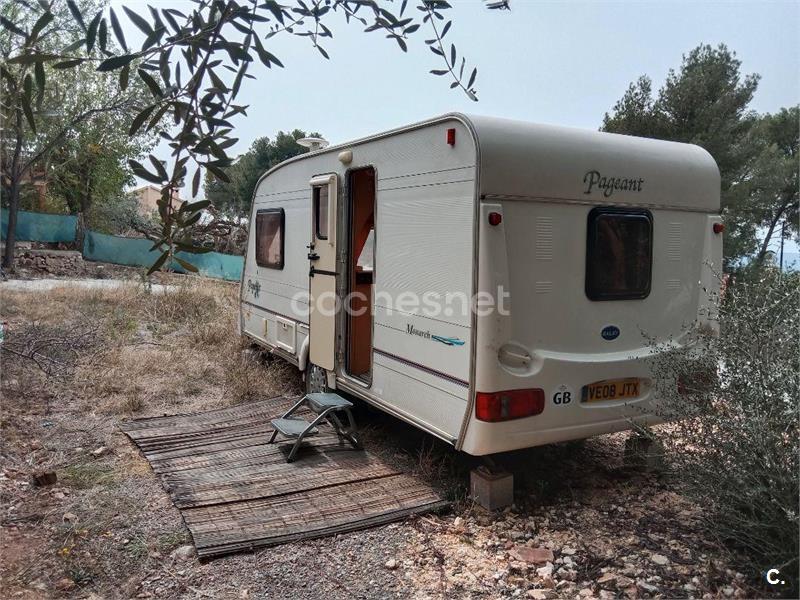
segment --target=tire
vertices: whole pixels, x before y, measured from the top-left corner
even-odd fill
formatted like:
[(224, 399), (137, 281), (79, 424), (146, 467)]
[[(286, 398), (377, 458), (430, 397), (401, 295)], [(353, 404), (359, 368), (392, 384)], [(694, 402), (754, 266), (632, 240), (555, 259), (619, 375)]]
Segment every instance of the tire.
[(326, 370), (310, 362), (309, 362), (306, 369), (305, 383), (306, 385), (306, 393), (311, 393), (328, 392), (329, 390), (327, 383), (327, 374)]

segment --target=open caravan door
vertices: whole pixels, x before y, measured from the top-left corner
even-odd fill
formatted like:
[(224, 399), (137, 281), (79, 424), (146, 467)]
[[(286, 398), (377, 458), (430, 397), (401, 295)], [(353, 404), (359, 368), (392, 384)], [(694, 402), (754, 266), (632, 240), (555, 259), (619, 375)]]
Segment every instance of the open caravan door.
[(336, 310), (336, 228), (338, 177), (334, 174), (314, 177), (310, 182), (312, 193), (311, 227), (312, 231), (308, 257), (310, 263), (309, 276), (309, 334), (310, 338), (309, 353), (310, 362), (329, 371), (334, 370)]

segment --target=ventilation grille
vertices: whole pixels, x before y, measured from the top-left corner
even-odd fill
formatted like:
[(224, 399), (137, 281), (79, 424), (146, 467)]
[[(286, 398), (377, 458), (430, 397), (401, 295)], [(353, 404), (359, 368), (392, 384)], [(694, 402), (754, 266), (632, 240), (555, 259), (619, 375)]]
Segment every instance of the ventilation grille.
[(682, 223), (669, 223), (668, 227), (667, 252), (668, 261), (681, 261), (682, 236)]
[(552, 217), (537, 217), (535, 228), (535, 259), (542, 260), (550, 261), (553, 257), (553, 222)]

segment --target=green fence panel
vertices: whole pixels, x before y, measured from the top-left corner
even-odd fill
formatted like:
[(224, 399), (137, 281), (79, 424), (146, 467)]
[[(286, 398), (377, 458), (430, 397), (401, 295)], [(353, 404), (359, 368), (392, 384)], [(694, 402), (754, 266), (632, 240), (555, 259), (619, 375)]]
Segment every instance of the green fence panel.
[[(24, 211), (17, 211), (16, 239), (22, 241), (57, 242), (74, 242), (76, 238), (77, 217), (72, 215), (64, 215), (40, 213)], [(2, 239), (6, 239), (8, 224), (8, 211), (4, 208), (0, 215)]]
[[(134, 266), (151, 266), (161, 254), (158, 250), (151, 251), (152, 242), (148, 240), (139, 238), (126, 238), (89, 231), (85, 234), (83, 253), (84, 258), (88, 260)], [(219, 278), (231, 281), (238, 281), (241, 277), (243, 266), (243, 257), (213, 252), (202, 254), (194, 254), (179, 252), (177, 256), (196, 266), (201, 274), (210, 277)], [(179, 272), (185, 272), (178, 264), (174, 262), (173, 269)]]

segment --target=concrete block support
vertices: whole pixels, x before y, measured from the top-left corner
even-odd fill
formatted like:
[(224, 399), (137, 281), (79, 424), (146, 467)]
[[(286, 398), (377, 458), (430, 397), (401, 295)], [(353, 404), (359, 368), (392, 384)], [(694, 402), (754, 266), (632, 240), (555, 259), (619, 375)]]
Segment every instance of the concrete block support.
[(664, 467), (664, 448), (661, 442), (651, 437), (632, 432), (625, 443), (624, 460), (624, 464), (629, 467), (639, 468), (648, 471), (661, 471)]
[(488, 510), (496, 510), (513, 504), (513, 474), (505, 472), (489, 470), (485, 465), (471, 470), (470, 475), (470, 494), (473, 500)]

